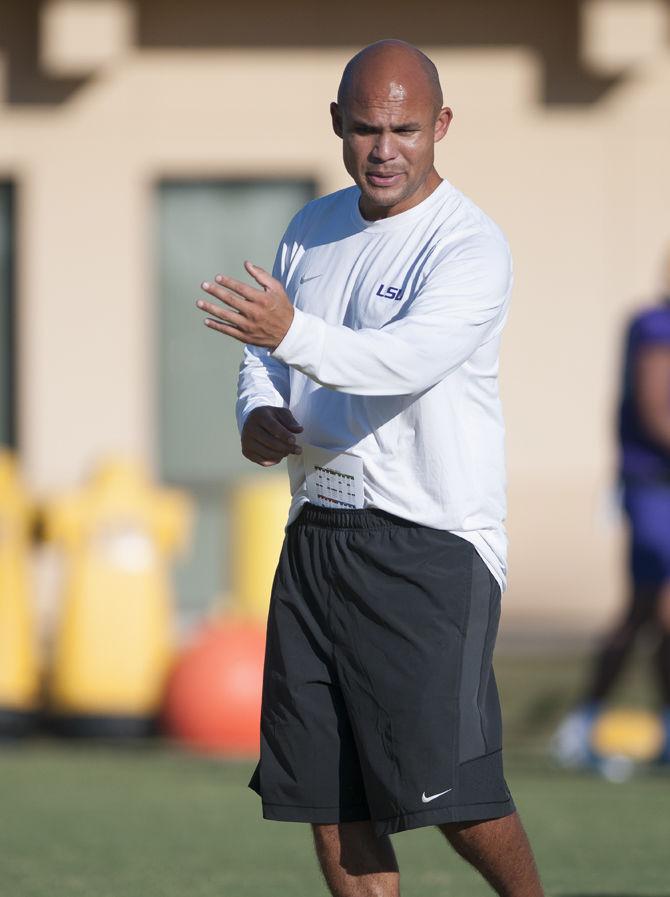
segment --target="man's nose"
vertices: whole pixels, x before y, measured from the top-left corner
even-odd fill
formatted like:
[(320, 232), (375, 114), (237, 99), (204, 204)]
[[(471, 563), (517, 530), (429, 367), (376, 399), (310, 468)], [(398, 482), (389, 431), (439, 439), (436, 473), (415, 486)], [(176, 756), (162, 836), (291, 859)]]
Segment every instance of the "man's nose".
[(388, 161), (396, 155), (393, 138), (393, 134), (379, 134), (371, 153), (371, 161), (381, 162)]

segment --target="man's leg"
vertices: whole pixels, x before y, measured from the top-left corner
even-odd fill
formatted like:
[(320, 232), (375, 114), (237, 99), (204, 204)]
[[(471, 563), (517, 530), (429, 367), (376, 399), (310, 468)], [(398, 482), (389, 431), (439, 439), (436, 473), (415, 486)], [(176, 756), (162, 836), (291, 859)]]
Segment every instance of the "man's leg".
[(656, 653), (656, 671), (661, 698), (665, 709), (670, 708), (670, 582), (665, 582), (659, 591), (659, 597), (657, 605), (657, 617), (660, 634), (660, 639)]
[(665, 735), (664, 743), (660, 758), (665, 763), (670, 763), (670, 582), (665, 581), (660, 591), (657, 611), (657, 615), (660, 631), (660, 638), (655, 657), (655, 666), (662, 703), (661, 714)]
[(542, 897), (543, 890), (530, 846), (518, 814), (514, 813), (501, 818), (477, 822), (444, 824), (439, 827), (454, 849), (478, 871), (501, 897)]
[(637, 586), (633, 589), (623, 614), (601, 644), (594, 659), (589, 681), (580, 699), (573, 708), (562, 720), (553, 737), (551, 751), (555, 759), (561, 764), (568, 767), (588, 766), (593, 764), (594, 758), (590, 743), (591, 732), (604, 704), (617, 682), (642, 627), (653, 621), (656, 598), (656, 588)]
[(314, 840), (316, 851), (324, 877), (333, 897), (399, 897), (399, 878), (397, 862), (390, 840), (387, 836), (377, 838), (369, 821), (329, 825), (319, 824), (313, 825)]
[[(318, 858), (332, 897), (399, 897), (399, 877), (397, 863), (389, 837), (376, 838), (369, 821), (336, 825), (313, 825), (314, 839)], [(543, 897), (543, 891), (531, 849), (517, 812), (508, 816), (483, 822), (451, 823), (439, 826), (455, 850), (475, 868), (489, 883), (500, 897)]]
[(644, 587), (637, 585), (634, 590), (627, 608), (622, 618), (604, 640), (596, 657), (591, 679), (584, 698), (584, 703), (596, 703), (602, 701), (608, 697), (620, 675), (639, 632), (643, 625), (653, 619), (657, 591), (655, 587)]

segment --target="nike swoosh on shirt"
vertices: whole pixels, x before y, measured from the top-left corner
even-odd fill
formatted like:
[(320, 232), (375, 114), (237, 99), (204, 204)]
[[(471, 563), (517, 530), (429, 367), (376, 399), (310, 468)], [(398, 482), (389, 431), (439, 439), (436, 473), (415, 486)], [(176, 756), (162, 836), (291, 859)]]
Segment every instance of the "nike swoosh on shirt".
[(301, 276), (300, 280), (300, 284), (303, 284), (307, 282), (322, 276), (321, 274), (315, 274), (317, 275), (305, 276)]
[(425, 791), (422, 795), (422, 802), (427, 803), (431, 801), (452, 791), (454, 788), (450, 788), (445, 791), (430, 796), (426, 796)]

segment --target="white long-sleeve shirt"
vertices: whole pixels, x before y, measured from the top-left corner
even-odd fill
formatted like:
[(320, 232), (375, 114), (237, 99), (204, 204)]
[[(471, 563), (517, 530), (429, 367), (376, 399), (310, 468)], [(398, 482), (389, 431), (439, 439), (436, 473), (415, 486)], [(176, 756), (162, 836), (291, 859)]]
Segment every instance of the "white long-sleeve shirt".
[[(447, 530), (473, 543), (503, 589), (506, 583), (504, 427), (498, 393), (499, 338), (506, 318), (512, 283), (511, 254), (502, 231), (470, 200), (445, 180), (423, 202), (395, 216), (370, 222), (359, 214), (359, 189), (353, 186), (310, 202), (292, 220), (280, 244), (272, 274), (281, 281), (294, 305), (294, 318), (286, 335), (274, 351), (246, 345), (238, 382), (237, 420), (240, 432), (250, 411), (262, 405), (286, 406), (304, 428), (301, 441), (362, 457), (364, 476), (364, 504), (431, 527)], [(287, 456), (292, 496), (288, 524), (308, 500), (302, 456)]]

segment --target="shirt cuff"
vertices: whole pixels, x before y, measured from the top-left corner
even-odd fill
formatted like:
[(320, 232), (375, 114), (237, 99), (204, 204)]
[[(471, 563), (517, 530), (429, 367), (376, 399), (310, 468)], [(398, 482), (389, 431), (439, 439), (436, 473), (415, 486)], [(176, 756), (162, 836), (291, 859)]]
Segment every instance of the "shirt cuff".
[(268, 354), (290, 366), (301, 369), (315, 370), (318, 366), (322, 354), (325, 335), (326, 324), (322, 319), (294, 307), (294, 316), (291, 324), (286, 334), (276, 348)]

